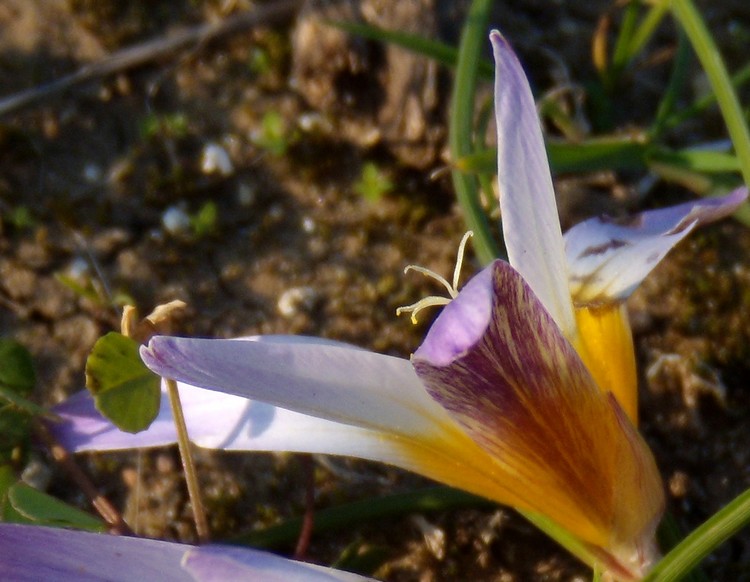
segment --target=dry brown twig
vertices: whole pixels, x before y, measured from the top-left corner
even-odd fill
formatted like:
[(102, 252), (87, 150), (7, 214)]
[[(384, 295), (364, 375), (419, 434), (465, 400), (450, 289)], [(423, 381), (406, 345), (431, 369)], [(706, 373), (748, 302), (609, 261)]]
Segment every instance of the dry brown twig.
[(166, 38), (157, 38), (116, 52), (104, 59), (85, 65), (74, 73), (38, 87), (31, 88), (0, 99), (0, 116), (31, 106), (45, 99), (68, 90), (78, 85), (136, 67), (179, 51), (189, 46), (204, 44), (224, 36), (237, 33), (262, 25), (277, 24), (293, 17), (301, 4), (301, 0), (279, 0), (250, 11), (239, 13), (220, 22), (199, 25), (185, 30)]

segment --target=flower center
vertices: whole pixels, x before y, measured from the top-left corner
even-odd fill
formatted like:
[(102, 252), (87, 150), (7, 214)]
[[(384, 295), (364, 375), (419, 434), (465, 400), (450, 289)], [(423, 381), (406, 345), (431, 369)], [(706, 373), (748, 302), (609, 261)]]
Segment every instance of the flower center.
[(413, 271), (419, 272), (428, 277), (435, 280), (444, 286), (451, 297), (429, 296), (424, 298), (412, 304), (405, 306), (396, 308), (396, 315), (399, 316), (403, 313), (411, 313), (411, 320), (413, 324), (417, 324), (417, 314), (424, 309), (433, 306), (445, 306), (458, 296), (458, 284), (467, 242), (473, 235), (473, 231), (467, 231), (463, 236), (459, 245), (457, 254), (456, 263), (451, 284), (445, 278), (431, 270), (417, 265), (409, 265), (405, 267), (404, 274)]

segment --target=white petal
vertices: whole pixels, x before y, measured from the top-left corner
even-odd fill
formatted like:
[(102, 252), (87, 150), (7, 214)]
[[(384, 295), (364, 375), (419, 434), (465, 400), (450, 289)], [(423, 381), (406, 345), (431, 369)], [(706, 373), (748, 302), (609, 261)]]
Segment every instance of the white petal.
[[(190, 440), (200, 447), (220, 450), (294, 452), (329, 454), (364, 458), (401, 466), (409, 465), (402, 448), (379, 432), (301, 414), (258, 401), (178, 383), (179, 392)], [(176, 444), (176, 434), (170, 405), (164, 389), (159, 415), (147, 430), (134, 434), (120, 431), (95, 409), (93, 400), (87, 391), (81, 391), (52, 410), (62, 419), (50, 427), (56, 439), (71, 452), (123, 450)]]
[(592, 218), (577, 225), (565, 234), (565, 245), (570, 277), (570, 291), (576, 304), (583, 305), (624, 300), (633, 292), (648, 274), (680, 240), (684, 238), (697, 226), (717, 220), (729, 215), (745, 200), (748, 192), (744, 189), (738, 189), (723, 197), (703, 199), (662, 209), (643, 212), (622, 222), (613, 221), (606, 218)]
[[(340, 344), (290, 337), (261, 337), (250, 340), (200, 340), (156, 336), (142, 352), (143, 359), (154, 371), (179, 380), (187, 379), (217, 392), (180, 384), (189, 433), (198, 445), (228, 449), (314, 452), (351, 456), (384, 462), (493, 499), (504, 500), (504, 489), (496, 483), (494, 461), (476, 445), (442, 407), (429, 397), (408, 361), (376, 354)], [(175, 438), (166, 400), (156, 422), (146, 432), (128, 436), (115, 430), (94, 411), (92, 402), (79, 395), (54, 410), (66, 421), (53, 428), (59, 440), (75, 450), (99, 450), (173, 443)], [(252, 400), (226, 394), (222, 391), (249, 395)]]
[(549, 166), (535, 103), (526, 77), (520, 63), (506, 40), (496, 30), (490, 34), (496, 65), (495, 104), (498, 139), (498, 176), (503, 230), (510, 263), (521, 274), (566, 336), (572, 338), (575, 334), (575, 320), (569, 293), (563, 242)]
[(430, 398), (407, 360), (378, 354), (340, 344), (324, 344), (288, 337), (263, 336), (252, 341), (199, 339), (156, 336), (140, 351), (144, 362), (157, 374), (193, 385), (241, 396), (328, 420), (398, 435), (423, 437), (441, 433), (440, 424), (452, 422), (445, 411)]

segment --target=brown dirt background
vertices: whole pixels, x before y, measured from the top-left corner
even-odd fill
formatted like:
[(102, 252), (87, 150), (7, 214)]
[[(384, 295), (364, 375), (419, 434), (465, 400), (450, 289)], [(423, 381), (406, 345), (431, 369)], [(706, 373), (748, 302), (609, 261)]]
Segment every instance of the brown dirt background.
[[(215, 336), (285, 333), (325, 336), (404, 357), (417, 347), (428, 323), (413, 327), (393, 310), (434, 291), (422, 277), (401, 275), (410, 262), (449, 274), (463, 226), (446, 171), (446, 109), (450, 87), (449, 72), (401, 50), (346, 36), (322, 24), (322, 17), (351, 18), (455, 42), (467, 2), (362, 0), (355, 2), (306, 2), (297, 16), (276, 27), (258, 27), (92, 83), (0, 119), (0, 332), (25, 344), (33, 353), (39, 378), (37, 400), (50, 405), (82, 387), (85, 358), (96, 338), (119, 325), (106, 293), (130, 297), (143, 311), (177, 297), (190, 305), (175, 326), (180, 334)], [(694, 235), (671, 254), (630, 301), (641, 372), (643, 432), (653, 448), (668, 487), (671, 511), (688, 531), (750, 486), (749, 409), (750, 232), (735, 222), (726, 221)], [(314, 537), (307, 557), (329, 564), (349, 545), (386, 548), (389, 558), (377, 575), (388, 580), (584, 580), (588, 571), (508, 509), (458, 511), (365, 524), (352, 530)], [(0, 5), (0, 92), (5, 95), (53, 80), (123, 47), (253, 7), (247, 0), (144, 1), (4, 0)], [(616, 25), (622, 12), (606, 1), (581, 2), (498, 1), (491, 22), (512, 40), (538, 90), (592, 78), (591, 39), (599, 19), (609, 11)], [(274, 523), (304, 511), (304, 465), (292, 455), (201, 453), (198, 458), (215, 537)], [(140, 534), (193, 542), (194, 534), (174, 449), (80, 458), (98, 486), (118, 504)], [(637, 187), (642, 176), (605, 174), (557, 179), (564, 226), (602, 210), (617, 214), (688, 198), (687, 192), (659, 184), (645, 199)], [(384, 466), (333, 458), (316, 460), (316, 508), (426, 485), (424, 480)], [(622, 129), (650, 121), (670, 68), (658, 56), (674, 47), (674, 29), (666, 23), (628, 80), (615, 106)], [(733, 71), (745, 63), (750, 35), (750, 8), (740, 0), (699, 4)], [(750, 580), (750, 532), (728, 541), (705, 565), (712, 580)], [(161, 219), (171, 206), (193, 215), (210, 200), (218, 207), (216, 228), (205, 236), (165, 230)], [(279, 112), (289, 135), (287, 152), (277, 156), (257, 144), (265, 113)], [(395, 187), (375, 203), (355, 192), (365, 162), (375, 161)], [(673, 135), (675, 146), (725, 137), (715, 111)], [(228, 175), (201, 171), (201, 152), (208, 143), (222, 144), (234, 167)], [(40, 449), (34, 457), (51, 471), (50, 491), (85, 505), (85, 501)], [(78, 293), (59, 281), (61, 273), (93, 293)], [(443, 553), (425, 541), (444, 535)], [(163, 123), (156, 132), (143, 129), (156, 119)], [(702, 85), (697, 65), (693, 86)]]

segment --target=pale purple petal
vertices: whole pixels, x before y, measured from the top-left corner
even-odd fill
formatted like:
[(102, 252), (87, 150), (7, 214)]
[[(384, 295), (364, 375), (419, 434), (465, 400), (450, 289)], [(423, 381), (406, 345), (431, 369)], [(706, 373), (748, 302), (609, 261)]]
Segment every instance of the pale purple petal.
[(174, 427), (166, 395), (162, 393), (162, 400), (159, 414), (148, 430), (137, 433), (126, 433), (119, 430), (109, 421), (101, 415), (94, 405), (94, 400), (88, 391), (84, 390), (73, 395), (63, 402), (53, 408), (52, 412), (59, 418), (49, 422), (49, 428), (53, 435), (68, 451), (75, 452), (93, 450), (110, 450), (162, 446), (176, 443)]
[(158, 541), (16, 524), (0, 524), (0, 579), (18, 582), (105, 582), (131, 582), (135, 580), (158, 580), (162, 582), (188, 582), (193, 579), (181, 568), (181, 560), (188, 546)]
[(706, 198), (662, 209), (643, 212), (624, 221), (616, 221), (605, 218), (593, 218), (578, 224), (565, 234), (565, 244), (570, 280), (570, 290), (575, 303), (581, 305), (623, 300), (633, 292), (653, 268), (659, 263), (672, 247), (689, 234), (694, 227), (729, 216), (747, 198), (747, 189), (741, 188), (723, 197)]
[[(485, 453), (473, 442), (447, 412), (428, 395), (408, 361), (379, 355), (342, 345), (288, 337), (259, 337), (252, 340), (193, 340), (156, 336), (142, 353), (147, 364), (159, 373), (205, 385), (217, 392), (179, 383), (191, 440), (202, 446), (238, 450), (298, 451), (358, 457), (388, 463), (450, 485), (501, 501), (506, 498), (497, 487)], [(136, 435), (123, 434), (96, 417), (92, 402), (79, 397), (55, 410), (65, 418), (54, 430), (58, 439), (75, 450), (101, 450), (172, 443), (174, 438), (166, 401), (153, 428)], [(224, 394), (223, 390), (254, 396), (258, 400)], [(347, 418), (346, 424), (330, 419)], [(283, 408), (263, 401), (283, 403)]]
[(340, 582), (360, 582), (367, 579), (357, 575), (293, 561), (261, 551), (219, 545), (198, 547), (154, 540), (16, 524), (0, 524), (0, 579), (16, 582), (127, 582), (140, 581), (179, 582), (202, 582), (238, 580)]
[(193, 575), (196, 582), (224, 582), (236, 580), (271, 582), (363, 582), (370, 579), (355, 574), (309, 564), (289, 560), (263, 552), (239, 548), (203, 546), (188, 551), (183, 562), (184, 569)]
[(431, 361), (434, 365), (445, 366), (471, 348), (484, 334), (491, 320), (494, 288), (493, 281), (494, 263), (472, 277), (462, 289), (457, 299), (445, 306), (441, 314), (432, 325), (424, 341), (414, 355), (415, 360), (425, 359)]
[[(382, 435), (369, 430), (300, 414), (257, 401), (178, 383), (182, 406), (190, 438), (196, 445), (211, 449), (231, 450), (323, 453), (360, 457), (393, 462), (394, 453), (386, 446), (382, 446)], [(50, 424), (50, 429), (57, 440), (71, 452), (120, 450), (170, 445), (176, 443), (176, 433), (167, 394), (163, 389), (160, 411), (156, 419), (147, 430), (137, 433), (128, 433), (119, 430), (98, 412), (90, 395), (85, 391), (76, 394), (52, 410), (61, 420)]]
[(549, 166), (536, 107), (528, 82), (521, 65), (509, 44), (499, 32), (493, 31), (490, 36), (496, 63), (495, 106), (498, 141), (498, 175), (503, 232), (510, 263), (523, 277), (566, 335), (573, 338), (575, 332), (575, 320), (568, 290), (568, 281), (563, 250), (563, 242)]
[(407, 360), (373, 353), (347, 346), (312, 343), (308, 341), (295, 342), (288, 337), (282, 342), (266, 336), (258, 341), (199, 339), (156, 336), (140, 351), (144, 362), (157, 374), (196, 386), (245, 397), (316, 417), (386, 433), (422, 438), (443, 433), (443, 423), (453, 424), (445, 411), (430, 398)]

